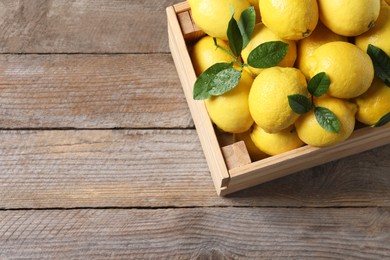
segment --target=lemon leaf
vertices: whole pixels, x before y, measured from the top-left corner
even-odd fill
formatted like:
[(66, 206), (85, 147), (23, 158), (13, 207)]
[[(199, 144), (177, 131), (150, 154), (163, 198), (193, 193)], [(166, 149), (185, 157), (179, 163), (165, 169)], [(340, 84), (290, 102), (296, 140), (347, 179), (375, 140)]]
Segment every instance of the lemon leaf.
[(288, 98), (289, 105), (292, 110), (296, 113), (298, 114), (302, 114), (306, 113), (310, 111), (312, 107), (312, 105), (310, 101), (306, 96), (298, 94), (293, 94), (295, 95), (289, 95)]
[(216, 96), (221, 95), (233, 89), (239, 83), (241, 76), (241, 71), (239, 71), (235, 69), (230, 67), (223, 70), (219, 72), (213, 77), (212, 78), (210, 82), (210, 87), (209, 94), (213, 96)]
[(243, 38), (241, 34), (241, 32), (236, 21), (233, 16), (232, 16), (229, 22), (227, 31), (227, 35), (230, 49), (235, 56), (238, 57), (242, 54), (241, 53), (243, 46)]
[(249, 42), (252, 36), (254, 29), (255, 25), (256, 15), (255, 10), (253, 6), (251, 6), (243, 11), (237, 24), (241, 33), (243, 41), (243, 47), (241, 48), (245, 48)]
[(211, 85), (210, 85), (214, 77), (220, 72), (228, 68), (232, 68), (232, 64), (230, 63), (216, 63), (210, 67), (199, 76), (195, 82), (193, 90), (193, 98), (196, 100), (201, 100), (206, 99), (211, 97), (211, 95), (209, 92), (211, 89)]
[(390, 86), (390, 76), (388, 79), (387, 77), (384, 81), (384, 83), (388, 86)]
[(383, 81), (389, 88), (390, 86), (390, 57), (381, 49), (373, 45), (369, 44), (368, 47), (367, 52), (369, 56), (370, 56), (374, 66), (375, 75)]
[(379, 121), (372, 126), (374, 127), (379, 127), (384, 125), (388, 123), (389, 121), (390, 123), (390, 112), (386, 114), (378, 120)]
[(329, 132), (334, 133), (339, 133), (341, 127), (340, 126), (340, 122), (335, 114), (330, 110), (324, 107), (315, 107), (314, 109), (314, 113), (318, 123), (319, 123), (321, 127)]
[(266, 42), (261, 44), (251, 51), (248, 57), (248, 64), (253, 67), (258, 68), (267, 68), (275, 66), (281, 62), (286, 55), (288, 51), (288, 44), (280, 41), (272, 41)]
[(328, 76), (327, 76), (325, 72), (321, 72), (317, 74), (312, 78), (310, 80), (308, 83), (308, 89), (310, 93), (314, 96), (321, 96), (326, 93), (329, 88), (330, 84), (330, 80)]

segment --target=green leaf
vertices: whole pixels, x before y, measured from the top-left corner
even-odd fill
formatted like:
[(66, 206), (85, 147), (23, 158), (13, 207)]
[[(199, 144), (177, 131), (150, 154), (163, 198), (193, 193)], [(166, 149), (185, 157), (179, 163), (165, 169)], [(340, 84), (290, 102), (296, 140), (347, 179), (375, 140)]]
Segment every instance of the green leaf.
[(230, 49), (235, 56), (238, 57), (242, 54), (241, 53), (243, 46), (243, 38), (241, 35), (241, 33), (237, 23), (233, 16), (232, 16), (229, 22), (228, 26), (227, 35)]
[(323, 128), (328, 131), (332, 133), (339, 133), (341, 127), (340, 126), (340, 122), (334, 113), (330, 110), (324, 107), (315, 107), (314, 110), (315, 116), (318, 122), (321, 126)]
[(388, 86), (390, 86), (390, 78), (386, 78), (384, 81), (384, 83)]
[(216, 63), (210, 67), (199, 76), (195, 82), (193, 92), (193, 98), (196, 100), (201, 100), (206, 99), (211, 97), (211, 94), (208, 92), (212, 89), (210, 85), (213, 79), (219, 72), (232, 67), (232, 64), (226, 63)]
[(310, 111), (312, 107), (312, 105), (310, 101), (306, 96), (298, 94), (293, 94), (295, 95), (289, 95), (288, 98), (289, 105), (292, 110), (296, 113), (298, 114), (302, 114), (306, 113)]
[(267, 68), (275, 66), (281, 62), (286, 55), (288, 51), (288, 44), (280, 41), (271, 41), (259, 45), (253, 50), (251, 52), (248, 57), (248, 64), (253, 67), (258, 68)]
[(369, 56), (370, 56), (374, 66), (375, 74), (375, 75), (383, 81), (386, 85), (390, 87), (390, 57), (381, 49), (370, 44), (368, 46), (367, 52)]
[(329, 88), (330, 84), (330, 81), (329, 77), (324, 73), (326, 72), (321, 72), (317, 74), (312, 78), (311, 79), (308, 84), (308, 89), (310, 93), (314, 96), (321, 96), (326, 93), (326, 92)]
[(388, 123), (389, 121), (390, 123), (390, 112), (384, 115), (384, 116), (380, 118), (378, 122), (373, 125), (373, 127), (379, 127), (384, 125)]
[(243, 47), (241, 48), (245, 48), (249, 42), (252, 36), (254, 29), (255, 25), (256, 15), (255, 10), (253, 6), (251, 6), (243, 11), (238, 22), (238, 26), (242, 36), (243, 40)]
[(233, 68), (226, 68), (215, 75), (212, 79), (210, 83), (211, 90), (210, 88), (209, 93), (209, 94), (213, 96), (216, 96), (221, 95), (233, 89), (239, 83), (241, 76), (241, 72)]

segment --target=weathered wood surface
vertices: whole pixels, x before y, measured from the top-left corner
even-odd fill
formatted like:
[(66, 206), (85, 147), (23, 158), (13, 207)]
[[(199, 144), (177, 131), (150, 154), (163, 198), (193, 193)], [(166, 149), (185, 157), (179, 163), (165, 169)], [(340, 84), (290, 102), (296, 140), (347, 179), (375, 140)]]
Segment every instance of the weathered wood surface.
[(221, 198), (217, 197), (169, 51), (165, 8), (181, 0), (95, 0), (0, 0), (0, 259), (106, 259), (110, 258), (187, 259), (218, 259), (293, 258), (390, 259), (390, 145), (381, 147), (307, 170)]
[(172, 59), (169, 54), (157, 54), (145, 55), (0, 55), (0, 128), (138, 128), (181, 128), (194, 127)]
[(6, 258), (95, 259), (227, 259), (284, 259), (288, 258), (297, 259), (329, 258), (334, 259), (390, 259), (390, 208), (336, 208), (332, 209), (242, 208), (187, 208), (185, 209), (132, 209), (78, 210), (6, 211), (0, 212), (2, 223), (0, 227), (0, 257)]
[(93, 207), (165, 207), (224, 206), (325, 207), (336, 206), (390, 206), (390, 157), (390, 146), (379, 148), (314, 168), (222, 198), (217, 198), (195, 130), (116, 130), (22, 131), (0, 131), (0, 208), (58, 208)]
[(166, 21), (165, 8), (181, 1), (175, 0), (133, 0), (129, 1), (123, 0), (79, 0), (75, 1), (57, 0), (0, 0), (0, 53), (148, 53), (169, 52), (166, 28)]

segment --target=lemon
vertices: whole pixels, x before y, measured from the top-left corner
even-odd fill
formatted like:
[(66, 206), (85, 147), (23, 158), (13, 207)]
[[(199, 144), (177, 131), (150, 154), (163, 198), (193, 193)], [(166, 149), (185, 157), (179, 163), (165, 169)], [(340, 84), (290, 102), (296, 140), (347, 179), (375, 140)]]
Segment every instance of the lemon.
[(325, 26), (320, 22), (319, 22), (317, 26), (313, 32), (310, 36), (299, 41), (297, 45), (297, 54), (296, 67), (300, 69), (308, 80), (310, 77), (309, 72), (311, 67), (313, 66), (311, 59), (313, 52), (320, 46), (326, 43), (337, 41), (347, 41), (347, 38), (336, 34), (331, 31)]
[(288, 102), (288, 95), (299, 94), (309, 96), (307, 89), (307, 84), (304, 75), (296, 68), (271, 67), (263, 70), (255, 79), (249, 94), (249, 106), (250, 112), (256, 124), (262, 128), (267, 132), (272, 133), (278, 132), (292, 125), (299, 116), (299, 115), (292, 111)]
[(213, 37), (219, 38), (227, 41), (227, 30), (229, 21), (231, 17), (231, 7), (234, 8), (234, 18), (238, 21), (243, 11), (251, 5), (245, 0), (188, 0), (192, 13), (192, 17), (195, 23), (207, 34)]
[(220, 96), (215, 96), (205, 100), (205, 104), (212, 122), (216, 124), (217, 127), (226, 132), (235, 133), (241, 133), (247, 131), (254, 123), (249, 111), (248, 100), (249, 91), (250, 91), (253, 80), (250, 74), (245, 71), (242, 71), (241, 79), (238, 85), (230, 91)]
[[(246, 47), (242, 51), (241, 56), (244, 62), (248, 64), (248, 57), (251, 51), (261, 44), (266, 42), (273, 41), (282, 41), (290, 45), (288, 47), (288, 52), (284, 59), (277, 65), (283, 67), (292, 67), (295, 62), (297, 53), (296, 52), (296, 45), (294, 41), (284, 40), (282, 39), (274, 33), (263, 24), (260, 23), (255, 25), (254, 31), (251, 39)], [(257, 69), (249, 66), (250, 71), (255, 75), (258, 75), (263, 69)]]
[(319, 14), (317, 0), (261, 0), (259, 2), (259, 6), (263, 23), (280, 37), (284, 39), (294, 40), (298, 40), (303, 38), (309, 36), (316, 26), (319, 18)]
[(358, 111), (356, 115), (357, 120), (365, 124), (369, 125), (373, 125), (378, 122), (381, 117), (390, 112), (390, 87), (386, 86), (382, 80), (375, 78), (372, 85), (365, 93), (358, 97), (354, 100), (358, 107)]
[(313, 66), (310, 71), (310, 76), (312, 77), (318, 73), (325, 72), (330, 79), (331, 83), (327, 94), (339, 98), (354, 98), (364, 93), (371, 85), (374, 75), (374, 67), (369, 55), (353, 44), (345, 42), (338, 41), (324, 44), (315, 50), (312, 57), (313, 61)]
[(364, 51), (367, 51), (368, 44), (371, 44), (377, 47), (382, 49), (384, 51), (390, 56), (390, 6), (381, 5), (381, 9), (380, 14), (377, 20), (374, 28), (363, 34), (356, 37), (355, 40), (355, 44), (359, 47)]
[(235, 137), (236, 141), (244, 141), (245, 144), (249, 154), (252, 161), (255, 161), (263, 159), (267, 157), (268, 157), (268, 155), (259, 149), (254, 143), (251, 138), (250, 133), (252, 132), (251, 129), (250, 130), (243, 133), (235, 134)]
[(294, 126), (291, 126), (285, 129), (275, 133), (269, 133), (265, 131), (260, 127), (255, 124), (252, 132), (250, 136), (253, 142), (260, 150), (269, 155), (275, 155), (295, 149), (305, 144), (299, 139)]
[(338, 34), (345, 36), (357, 36), (367, 31), (374, 26), (379, 14), (380, 8), (380, 0), (342, 0), (344, 1), (336, 0), (318, 0), (320, 15), (320, 19), (329, 29)]
[(323, 147), (337, 144), (347, 139), (353, 132), (355, 124), (355, 115), (357, 108), (355, 104), (342, 99), (334, 98), (326, 95), (314, 100), (315, 106), (324, 107), (330, 109), (336, 116), (340, 122), (340, 129), (339, 133), (332, 133), (322, 128), (315, 117), (314, 110), (302, 115), (295, 123), (297, 132), (300, 139), (307, 144), (314, 146)]
[[(191, 51), (191, 57), (193, 65), (197, 75), (199, 75), (216, 63), (220, 62), (224, 62), (231, 63), (232, 59), (226, 52), (221, 49), (216, 47), (214, 43), (213, 38), (209, 36), (205, 36), (195, 43)], [(217, 44), (226, 50), (230, 50), (229, 45), (224, 41), (217, 39)]]

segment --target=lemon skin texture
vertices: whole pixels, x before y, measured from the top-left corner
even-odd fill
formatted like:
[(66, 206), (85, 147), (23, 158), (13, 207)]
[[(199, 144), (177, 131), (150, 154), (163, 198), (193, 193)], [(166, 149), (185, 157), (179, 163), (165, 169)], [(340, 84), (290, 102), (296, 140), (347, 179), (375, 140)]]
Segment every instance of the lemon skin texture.
[(373, 64), (369, 55), (353, 44), (346, 42), (337, 41), (324, 44), (315, 50), (312, 57), (313, 61), (313, 66), (310, 71), (310, 76), (312, 77), (321, 72), (325, 72), (330, 79), (331, 85), (326, 93), (334, 97), (347, 99), (356, 97), (364, 93), (371, 85), (374, 75), (374, 69)]
[(378, 122), (381, 117), (390, 112), (390, 87), (386, 86), (383, 81), (375, 77), (373, 83), (369, 89), (365, 93), (358, 97), (354, 101), (358, 107), (358, 111), (356, 115), (356, 119), (361, 122), (368, 125), (373, 125)]
[(252, 117), (258, 126), (262, 127), (266, 132), (273, 133), (278, 132), (290, 126), (298, 119), (299, 115), (292, 111), (288, 102), (288, 95), (299, 94), (309, 97), (306, 80), (303, 74), (297, 68), (291, 68), (274, 67), (265, 69), (255, 78), (249, 96), (249, 106)]
[(304, 38), (310, 35), (317, 25), (319, 17), (319, 12), (317, 2), (316, 0), (261, 0), (259, 3), (262, 21), (266, 26), (280, 37), (284, 39), (297, 40)]
[(243, 11), (250, 6), (249, 2), (246, 0), (189, 0), (188, 2), (191, 8), (192, 13), (192, 17), (195, 23), (207, 34), (213, 37), (219, 38), (227, 41), (227, 30), (229, 21), (231, 17), (231, 7), (235, 8), (234, 9), (234, 18), (238, 21)]
[[(260, 23), (255, 25), (254, 31), (252, 37), (247, 46), (243, 49), (241, 54), (242, 60), (246, 63), (248, 63), (248, 57), (251, 51), (261, 44), (266, 42), (273, 41), (282, 41), (288, 44), (288, 50), (287, 54), (283, 59), (277, 66), (284, 67), (291, 67), (294, 65), (297, 55), (297, 50), (295, 41), (285, 40), (281, 38), (269, 29), (263, 24)], [(249, 66), (249, 70), (255, 75), (257, 75), (264, 69), (260, 69)]]
[(342, 0), (344, 1), (336, 0), (318, 0), (320, 15), (320, 20), (331, 30), (337, 34), (350, 37), (360, 35), (375, 26), (375, 22), (379, 16), (380, 6), (380, 0)]
[(313, 66), (311, 58), (315, 50), (322, 45), (330, 42), (337, 41), (347, 41), (347, 37), (341, 36), (336, 34), (331, 31), (325, 26), (320, 22), (317, 25), (317, 26), (310, 36), (298, 41), (297, 48), (297, 58), (295, 66), (301, 70), (307, 79), (311, 78), (310, 77), (310, 68)]
[(226, 132), (235, 133), (241, 133), (247, 131), (251, 127), (254, 122), (249, 112), (248, 99), (249, 93), (253, 80), (252, 76), (245, 71), (242, 71), (241, 79), (238, 85), (230, 91), (220, 96), (215, 96), (205, 100), (205, 104), (210, 118), (217, 127)]
[(374, 27), (365, 33), (356, 37), (355, 40), (355, 44), (364, 51), (367, 51), (368, 45), (371, 44), (377, 47), (382, 49), (386, 54), (390, 56), (390, 6), (381, 5), (380, 14), (378, 18)]
[(269, 155), (275, 155), (283, 153), (300, 147), (304, 145), (303, 141), (299, 139), (294, 126), (291, 126), (285, 129), (275, 133), (269, 133), (265, 131), (261, 128), (255, 124), (252, 132), (250, 136), (253, 142), (260, 150)]
[(298, 135), (301, 140), (307, 144), (319, 147), (324, 147), (334, 145), (340, 143), (348, 138), (353, 132), (355, 124), (355, 114), (357, 110), (357, 106), (353, 103), (341, 99), (335, 98), (326, 95), (314, 100), (315, 105), (319, 107), (324, 107), (330, 109), (340, 121), (340, 133), (331, 133), (321, 127), (316, 118), (313, 110), (303, 115), (297, 120), (295, 124)]
[[(192, 49), (190, 53), (192, 62), (196, 73), (198, 76), (210, 67), (215, 64), (219, 62), (223, 62), (232, 63), (232, 58), (228, 54), (219, 48), (216, 47), (214, 43), (213, 38), (209, 36), (205, 36), (194, 44)], [(230, 50), (229, 46), (224, 40), (217, 39), (217, 44), (225, 49)]]

